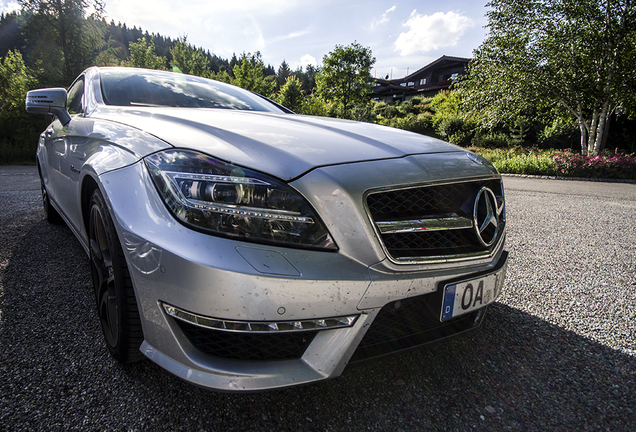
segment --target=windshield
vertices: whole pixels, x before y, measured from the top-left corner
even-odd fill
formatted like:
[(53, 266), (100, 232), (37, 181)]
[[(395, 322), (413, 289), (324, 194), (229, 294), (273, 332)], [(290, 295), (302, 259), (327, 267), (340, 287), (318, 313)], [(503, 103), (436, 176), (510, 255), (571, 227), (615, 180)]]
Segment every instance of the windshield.
[(130, 68), (105, 68), (100, 70), (102, 96), (106, 105), (125, 106), (148, 106), (171, 107), (212, 108), (274, 112), (279, 113), (283, 111), (257, 95), (231, 85), (208, 79), (177, 73)]

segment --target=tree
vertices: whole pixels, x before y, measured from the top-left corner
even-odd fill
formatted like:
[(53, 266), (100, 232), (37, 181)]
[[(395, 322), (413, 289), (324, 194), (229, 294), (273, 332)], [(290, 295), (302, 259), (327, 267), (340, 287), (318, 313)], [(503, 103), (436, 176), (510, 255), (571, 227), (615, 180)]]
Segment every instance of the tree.
[(366, 103), (372, 87), (373, 79), (370, 72), (376, 60), (372, 55), (372, 50), (355, 42), (347, 47), (336, 45), (335, 49), (323, 57), (323, 64), (322, 69), (316, 76), (317, 93), (326, 100), (336, 102), (342, 109), (343, 116), (347, 117), (352, 104), (359, 103)]
[(329, 108), (328, 104), (314, 93), (311, 93), (305, 100), (301, 110), (297, 111), (298, 114), (303, 114), (308, 115), (325, 117), (329, 115)]
[(295, 112), (299, 113), (302, 111), (305, 98), (302, 89), (302, 83), (294, 76), (288, 76), (277, 97), (277, 102)]
[(180, 71), (186, 74), (207, 77), (211, 72), (209, 59), (201, 48), (197, 49), (187, 43), (187, 37), (184, 36), (176, 40), (174, 47), (170, 49), (171, 54), (173, 59), (170, 63), (174, 70), (175, 66)]
[(118, 66), (123, 63), (119, 58), (120, 53), (123, 51), (121, 47), (115, 47), (116, 41), (111, 37), (113, 36), (108, 35), (108, 39), (103, 42), (101, 48), (95, 58), (94, 63), (97, 66)]
[(306, 95), (310, 94), (314, 92), (316, 87), (316, 83), (315, 76), (319, 71), (314, 65), (308, 64), (304, 71), (302, 66), (299, 66), (296, 71), (291, 73), (298, 78), (301, 82), (303, 90)]
[(24, 62), (21, 54), (17, 51), (9, 51), (2, 61), (0, 61), (0, 113), (5, 113), (12, 110), (18, 110), (22, 111), (24, 108), (24, 102), (27, 91), (35, 87), (36, 81), (32, 74), (27, 68)]
[(21, 12), (14, 11), (12, 12), (0, 14), (0, 57), (4, 57), (10, 50), (22, 50), (26, 44), (25, 38), (21, 31), (19, 24), (22, 19), (23, 21), (23, 16)]
[(234, 67), (241, 64), (235, 53), (233, 53), (232, 57), (229, 62), (229, 73), (233, 74)]
[(36, 87), (37, 83), (33, 72), (26, 66), (21, 54), (17, 50), (8, 52), (6, 56), (0, 60), (0, 163), (12, 163), (26, 161), (33, 158), (39, 133), (44, 126), (41, 119), (34, 119), (32, 115), (28, 115), (24, 109), (24, 102), (27, 91)]
[(262, 95), (266, 97), (272, 97), (274, 93), (276, 85), (275, 81), (267, 80), (264, 73), (265, 68), (261, 57), (261, 53), (257, 51), (255, 54), (247, 54), (243, 53), (239, 63), (233, 67), (234, 80), (233, 84)]
[(227, 71), (223, 70), (217, 73), (213, 72), (209, 74), (208, 78), (219, 81), (227, 83), (232, 84), (233, 80), (232, 76), (231, 76)]
[(581, 150), (583, 154), (599, 152), (603, 147), (609, 124), (608, 120), (618, 107), (628, 105), (636, 87), (636, 41), (634, 37), (636, 29), (636, 9), (630, 0), (493, 0), (488, 4), (489, 36), (475, 53), (469, 69), (469, 75), (460, 85), (465, 100), (481, 114), (480, 121), (490, 128), (505, 123), (511, 126), (518, 117), (534, 112), (538, 107), (558, 104), (562, 110), (578, 122), (581, 138)]
[[(20, 3), (27, 12), (27, 21), (23, 30), (30, 40), (31, 47), (39, 58), (44, 61), (44, 68), (50, 75), (49, 79), (59, 83), (68, 84), (86, 67), (92, 64), (94, 56), (94, 50), (101, 42), (105, 30), (101, 18), (105, 4), (100, 0), (20, 0)], [(87, 18), (87, 10), (93, 11)], [(61, 63), (62, 68), (57, 66)]]
[(132, 42), (129, 44), (130, 60), (122, 63), (125, 66), (152, 69), (165, 70), (166, 68), (167, 61), (165, 57), (159, 56), (155, 53), (155, 49), (154, 40), (151, 40), (149, 44), (145, 38), (139, 38), (137, 42)]
[(279, 67), (277, 73), (277, 81), (278, 85), (282, 87), (286, 83), (287, 79), (291, 74), (292, 72), (289, 66), (285, 60), (283, 60), (283, 61)]

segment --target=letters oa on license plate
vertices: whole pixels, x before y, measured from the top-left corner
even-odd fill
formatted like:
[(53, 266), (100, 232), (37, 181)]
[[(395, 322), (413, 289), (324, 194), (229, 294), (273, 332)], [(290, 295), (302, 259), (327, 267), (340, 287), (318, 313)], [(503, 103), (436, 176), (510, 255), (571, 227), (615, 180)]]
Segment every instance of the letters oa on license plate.
[(445, 285), (441, 315), (441, 321), (445, 321), (452, 318), (469, 313), (486, 305), (494, 301), (497, 282), (497, 275), (493, 274), (481, 278)]

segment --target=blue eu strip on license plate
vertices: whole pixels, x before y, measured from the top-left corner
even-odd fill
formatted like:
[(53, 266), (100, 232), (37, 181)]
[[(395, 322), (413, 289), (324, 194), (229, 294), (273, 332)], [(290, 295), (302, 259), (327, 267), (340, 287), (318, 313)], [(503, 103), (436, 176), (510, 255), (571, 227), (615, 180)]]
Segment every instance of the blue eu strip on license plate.
[(455, 298), (456, 289), (456, 285), (448, 285), (445, 290), (441, 321), (444, 321), (453, 317), (453, 313)]

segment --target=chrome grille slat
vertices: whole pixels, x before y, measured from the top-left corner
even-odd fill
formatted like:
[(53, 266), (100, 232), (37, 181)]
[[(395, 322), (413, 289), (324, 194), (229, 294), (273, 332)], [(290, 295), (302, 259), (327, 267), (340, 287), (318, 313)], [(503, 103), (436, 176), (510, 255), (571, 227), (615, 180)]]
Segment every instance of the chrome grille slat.
[(455, 229), (468, 229), (473, 227), (473, 222), (471, 219), (464, 217), (447, 217), (443, 218), (438, 218), (422, 219), (402, 221), (384, 221), (376, 222), (376, 225), (382, 234), (396, 234), (409, 232), (424, 231), (450, 230)]

